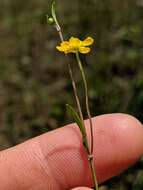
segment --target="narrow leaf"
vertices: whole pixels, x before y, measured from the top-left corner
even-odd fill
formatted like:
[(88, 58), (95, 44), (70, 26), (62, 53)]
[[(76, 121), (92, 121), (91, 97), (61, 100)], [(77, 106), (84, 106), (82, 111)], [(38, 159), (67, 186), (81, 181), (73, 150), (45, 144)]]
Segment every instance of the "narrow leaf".
[(67, 109), (70, 115), (72, 116), (79, 127), (82, 134), (84, 137), (86, 134), (85, 129), (83, 125), (83, 123), (78, 114), (74, 109), (75, 108), (71, 108), (73, 107), (68, 104), (66, 104)]

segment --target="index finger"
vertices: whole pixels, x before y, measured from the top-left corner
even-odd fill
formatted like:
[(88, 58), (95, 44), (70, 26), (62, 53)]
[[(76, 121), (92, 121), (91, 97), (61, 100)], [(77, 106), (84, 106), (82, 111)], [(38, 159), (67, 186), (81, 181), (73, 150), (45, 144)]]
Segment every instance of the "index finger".
[[(71, 124), (57, 130), (47, 133), (8, 150), (4, 151), (1, 155), (0, 170), (3, 174), (0, 180), (0, 184), (4, 184), (7, 180), (7, 176), (9, 176), (9, 183), (7, 187), (1, 185), (5, 189), (9, 190), (9, 187), (15, 184), (17, 189), (22, 190), (30, 189), (35, 190), (64, 190), (71, 189), (75, 187), (83, 186), (92, 187), (92, 181), (86, 153), (84, 148), (83, 148), (81, 135), (78, 128), (75, 124)], [(100, 183), (120, 173), (134, 163), (143, 153), (143, 129), (141, 123), (131, 116), (123, 114), (108, 114), (106, 115), (99, 116), (93, 119), (94, 127), (94, 153), (96, 169), (98, 181)], [(88, 136), (89, 138), (89, 123), (86, 119), (85, 123), (87, 130)]]

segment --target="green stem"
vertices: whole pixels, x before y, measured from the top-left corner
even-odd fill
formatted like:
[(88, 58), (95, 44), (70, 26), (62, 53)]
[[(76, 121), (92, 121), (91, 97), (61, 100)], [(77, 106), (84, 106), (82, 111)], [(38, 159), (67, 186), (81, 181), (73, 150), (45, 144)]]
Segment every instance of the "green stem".
[(79, 55), (78, 51), (76, 54), (76, 58), (81, 72), (84, 85), (85, 91), (86, 104), (86, 108), (90, 124), (91, 139), (91, 148), (90, 151), (92, 155), (93, 153), (93, 144), (94, 140), (93, 131), (93, 125), (90, 111), (89, 106), (88, 92), (88, 88), (86, 79), (82, 64), (79, 56)]
[(85, 91), (86, 104), (86, 108), (90, 124), (91, 142), (90, 140), (90, 144), (91, 146), (90, 149), (89, 159), (90, 167), (92, 172), (92, 176), (95, 188), (97, 189), (95, 190), (98, 190), (98, 185), (97, 180), (96, 173), (94, 165), (93, 154), (93, 146), (94, 142), (93, 129), (93, 125), (90, 111), (89, 106), (88, 92), (88, 88), (86, 79), (84, 71), (81, 60), (80, 59), (79, 54), (80, 53), (76, 52), (76, 59), (78, 63), (80, 71), (81, 71), (81, 73), (84, 85)]

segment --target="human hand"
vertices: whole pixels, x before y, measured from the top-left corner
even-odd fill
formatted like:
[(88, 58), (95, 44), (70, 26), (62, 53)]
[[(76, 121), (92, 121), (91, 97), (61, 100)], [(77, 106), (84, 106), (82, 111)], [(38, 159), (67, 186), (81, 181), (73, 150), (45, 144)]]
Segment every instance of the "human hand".
[[(79, 129), (75, 124), (71, 124), (64, 127), (39, 136), (7, 150), (1, 151), (0, 156), (0, 189), (5, 190), (66, 190), (76, 188), (75, 190), (89, 190), (85, 187), (92, 187), (92, 180), (85, 149), (83, 148), (81, 136)], [(138, 160), (143, 153), (143, 131), (142, 124), (132, 116), (121, 114), (108, 114), (93, 118), (94, 128), (94, 155), (97, 174), (98, 182), (100, 183), (120, 173)], [(89, 127), (88, 121), (85, 121), (88, 135), (89, 136)]]

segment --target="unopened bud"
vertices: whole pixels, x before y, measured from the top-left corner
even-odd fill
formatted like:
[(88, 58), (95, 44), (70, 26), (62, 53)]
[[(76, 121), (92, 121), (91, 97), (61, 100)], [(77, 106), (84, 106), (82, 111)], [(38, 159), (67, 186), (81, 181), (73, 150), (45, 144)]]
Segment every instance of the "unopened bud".
[(53, 25), (55, 22), (53, 18), (48, 16), (47, 17), (47, 22), (48, 24)]

